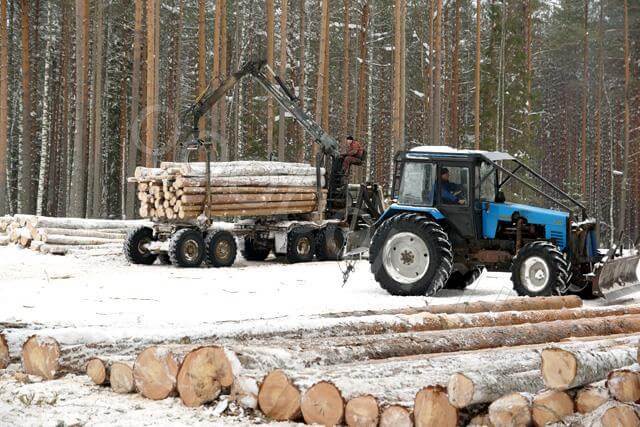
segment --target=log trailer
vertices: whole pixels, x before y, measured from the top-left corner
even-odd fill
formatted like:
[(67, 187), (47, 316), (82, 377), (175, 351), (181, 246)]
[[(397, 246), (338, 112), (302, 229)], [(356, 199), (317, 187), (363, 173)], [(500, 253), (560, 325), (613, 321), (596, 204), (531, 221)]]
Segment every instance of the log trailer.
[[(520, 295), (533, 296), (574, 293), (584, 297), (619, 295), (640, 284), (640, 255), (622, 257), (613, 246), (606, 255), (599, 251), (597, 221), (589, 217), (585, 206), (515, 157), (506, 153), (456, 149), (439, 146), (423, 146), (401, 153), (396, 157), (393, 190), (394, 202), (380, 217), (374, 225), (375, 233), (371, 241), (369, 256), (372, 272), (381, 286), (393, 295), (433, 295), (444, 287), (463, 289), (477, 278), (483, 267), (493, 271), (510, 272), (515, 291)], [(503, 189), (508, 182), (515, 182), (561, 209), (555, 210), (506, 201)]]
[[(202, 214), (196, 219), (154, 221), (153, 227), (142, 227), (131, 232), (125, 241), (124, 252), (127, 259), (133, 264), (151, 264), (158, 258), (164, 263), (182, 267), (196, 267), (204, 263), (216, 267), (224, 267), (233, 265), (237, 254), (236, 237), (244, 241), (243, 257), (252, 261), (264, 261), (272, 251), (278, 255), (284, 255), (289, 262), (307, 262), (316, 257), (320, 260), (336, 260), (341, 258), (349, 230), (363, 230), (372, 226), (384, 210), (382, 192), (378, 185), (369, 183), (349, 185), (349, 171), (343, 171), (339, 150), (339, 143), (322, 129), (299, 104), (293, 92), (263, 60), (248, 62), (214, 89), (211, 85), (200, 95), (185, 113), (185, 121), (190, 129), (190, 139), (181, 145), (179, 156), (186, 160), (196, 151), (206, 150), (206, 189)], [(252, 77), (298, 122), (320, 147), (316, 160), (316, 211), (310, 214), (263, 215), (246, 218), (221, 228), (210, 216), (211, 176), (211, 151), (213, 142), (200, 139), (199, 120), (230, 90), (245, 77)]]

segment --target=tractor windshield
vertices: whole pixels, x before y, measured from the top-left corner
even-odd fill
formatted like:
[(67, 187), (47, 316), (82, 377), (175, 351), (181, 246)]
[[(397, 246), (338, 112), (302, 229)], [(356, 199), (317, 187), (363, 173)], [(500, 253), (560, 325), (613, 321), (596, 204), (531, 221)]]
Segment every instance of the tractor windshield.
[(420, 162), (406, 162), (403, 166), (400, 188), (398, 196), (398, 203), (406, 205), (427, 206), (433, 206), (434, 198), (434, 192), (436, 173), (436, 165), (432, 163)]

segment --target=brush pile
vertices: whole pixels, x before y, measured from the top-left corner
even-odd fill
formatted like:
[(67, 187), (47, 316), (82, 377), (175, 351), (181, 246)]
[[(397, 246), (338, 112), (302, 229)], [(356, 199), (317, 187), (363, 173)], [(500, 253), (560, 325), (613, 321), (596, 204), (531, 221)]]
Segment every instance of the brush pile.
[[(218, 217), (229, 217), (306, 214), (322, 210), (323, 200), (318, 200), (317, 175), (316, 168), (306, 164), (294, 163), (247, 161), (211, 163), (210, 196), (208, 203), (208, 215)], [(188, 220), (197, 218), (205, 209), (206, 187), (206, 163), (185, 163), (163, 162), (160, 168), (137, 167), (134, 177), (128, 179), (137, 184), (138, 198), (141, 204), (139, 214), (144, 218), (175, 220)], [(320, 187), (325, 186), (323, 177)], [(322, 177), (325, 170), (321, 170)]]

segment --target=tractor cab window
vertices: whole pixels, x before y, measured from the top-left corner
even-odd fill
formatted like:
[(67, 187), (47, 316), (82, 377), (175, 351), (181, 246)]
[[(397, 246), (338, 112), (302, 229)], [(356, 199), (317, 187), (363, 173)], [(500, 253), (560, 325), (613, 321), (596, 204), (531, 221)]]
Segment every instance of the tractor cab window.
[(398, 199), (399, 204), (407, 205), (428, 206), (433, 206), (434, 197), (435, 173), (436, 168), (435, 164), (420, 162), (406, 162), (403, 167)]
[(480, 166), (476, 167), (476, 183), (477, 189), (476, 194), (478, 194), (480, 201), (494, 202), (496, 195), (496, 170), (490, 163), (483, 162)]
[(468, 205), (469, 183), (469, 169), (466, 167), (441, 167), (439, 184), (440, 190), (440, 201), (442, 204), (455, 205)]

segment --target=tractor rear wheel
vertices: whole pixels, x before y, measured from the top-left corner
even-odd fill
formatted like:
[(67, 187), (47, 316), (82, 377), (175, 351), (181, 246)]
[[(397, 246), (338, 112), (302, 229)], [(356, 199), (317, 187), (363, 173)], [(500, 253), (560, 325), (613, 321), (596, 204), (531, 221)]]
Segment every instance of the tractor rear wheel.
[(445, 289), (450, 289), (463, 290), (474, 283), (478, 279), (482, 273), (484, 269), (483, 267), (474, 267), (464, 274), (457, 271), (452, 272), (450, 277), (445, 286)]
[(546, 296), (565, 292), (569, 278), (569, 266), (564, 256), (555, 245), (546, 241), (536, 241), (523, 246), (514, 259), (511, 268), (514, 290), (521, 296)]
[(406, 296), (412, 296), (433, 295), (443, 288), (451, 273), (452, 267), (452, 253), (451, 244), (447, 235), (440, 225), (427, 218), (414, 214), (400, 214), (384, 222), (378, 229), (374, 235), (370, 250), (370, 260), (372, 272), (381, 287), (393, 295)]
[(228, 231), (221, 230), (223, 231), (215, 231), (208, 234), (205, 239), (206, 255), (205, 260), (208, 265), (215, 267), (228, 267), (234, 264), (237, 253), (237, 247), (234, 236)]
[(192, 268), (200, 266), (204, 259), (206, 250), (202, 233), (198, 230), (186, 228), (178, 231), (171, 236), (169, 247), (169, 254), (171, 261), (174, 266), (186, 268)]
[(127, 260), (133, 264), (150, 265), (154, 263), (158, 255), (153, 254), (147, 250), (145, 246), (154, 240), (152, 228), (146, 227), (140, 227), (133, 230), (128, 233), (124, 243), (124, 253)]
[(244, 242), (244, 247), (241, 251), (242, 256), (248, 261), (264, 261), (269, 255), (271, 250), (268, 243), (264, 241), (260, 241), (250, 237), (245, 237)]

